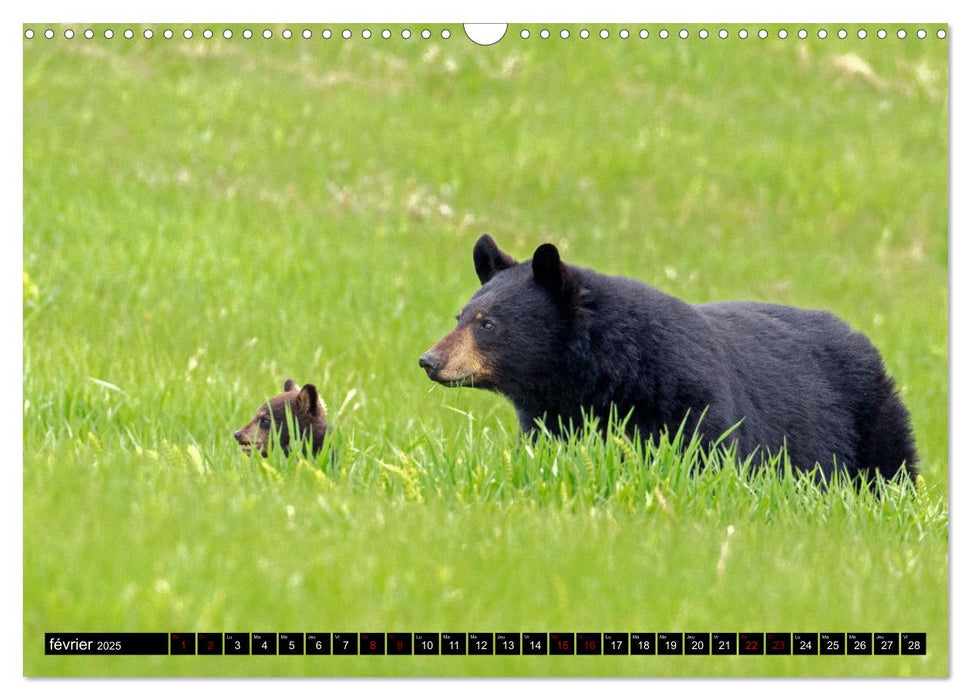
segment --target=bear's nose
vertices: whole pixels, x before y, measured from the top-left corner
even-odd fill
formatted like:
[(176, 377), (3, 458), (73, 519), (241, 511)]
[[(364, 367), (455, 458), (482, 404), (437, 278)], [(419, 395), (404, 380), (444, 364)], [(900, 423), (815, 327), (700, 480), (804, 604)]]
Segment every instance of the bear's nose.
[(419, 359), (419, 363), (420, 367), (430, 374), (436, 372), (440, 369), (441, 363), (440, 359), (430, 352), (425, 352)]
[(241, 432), (242, 431), (238, 430), (234, 432), (234, 436), (238, 443), (242, 444), (243, 441)]

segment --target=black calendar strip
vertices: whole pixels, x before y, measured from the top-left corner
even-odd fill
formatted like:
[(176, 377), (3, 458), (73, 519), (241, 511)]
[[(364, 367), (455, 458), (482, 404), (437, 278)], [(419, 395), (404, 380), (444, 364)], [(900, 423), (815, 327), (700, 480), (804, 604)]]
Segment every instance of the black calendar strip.
[(323, 656), (340, 655), (363, 656), (481, 655), (492, 656), (569, 655), (746, 656), (798, 655), (826, 656), (927, 655), (926, 633), (819, 632), (805, 633), (774, 632), (515, 632), (426, 633), (370, 632), (275, 632), (209, 633), (179, 632), (172, 633), (46, 633), (44, 642), (46, 655), (174, 655)]

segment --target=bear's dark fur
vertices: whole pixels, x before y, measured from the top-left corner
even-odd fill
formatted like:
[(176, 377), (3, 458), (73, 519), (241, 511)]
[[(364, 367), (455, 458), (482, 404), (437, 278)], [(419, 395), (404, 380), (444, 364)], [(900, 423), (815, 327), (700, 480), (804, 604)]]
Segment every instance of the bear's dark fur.
[(562, 263), (557, 249), (551, 243), (538, 246), (530, 262), (519, 263), (499, 249), (490, 236), (482, 236), (474, 246), (474, 265), (482, 285), (458, 316), (458, 326), (419, 359), (432, 380), (451, 386), (471, 386), (497, 391), (513, 401), (522, 431), (531, 431), (539, 420), (555, 435), (565, 427), (579, 427), (585, 413), (606, 426), (613, 406), (621, 418), (629, 414), (628, 428), (644, 437), (675, 432), (687, 417), (688, 434), (697, 429), (707, 445), (737, 424), (731, 435), (743, 457), (763, 449), (775, 455), (784, 445), (794, 466), (809, 471), (818, 463), (825, 479), (838, 468), (870, 480), (876, 472), (891, 479), (904, 464), (910, 476), (916, 475), (916, 456), (909, 417), (871, 341), (831, 313), (753, 302), (689, 304), (635, 280), (608, 276)]
[[(279, 447), (288, 455), (291, 448), (291, 442), (302, 442), (315, 455), (320, 451), (327, 431), (326, 408), (314, 384), (307, 384), (300, 388), (291, 378), (285, 381), (284, 392), (272, 398), (258, 409), (250, 422), (235, 432), (234, 437), (247, 454), (254, 450), (266, 457), (273, 437), (279, 433)], [(287, 414), (288, 408), (299, 433), (292, 441)]]

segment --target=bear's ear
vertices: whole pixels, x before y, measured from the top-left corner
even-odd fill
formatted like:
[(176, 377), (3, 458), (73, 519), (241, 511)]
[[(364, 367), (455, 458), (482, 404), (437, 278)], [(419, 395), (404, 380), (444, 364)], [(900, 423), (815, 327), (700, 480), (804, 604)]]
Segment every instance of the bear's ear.
[(499, 249), (496, 243), (487, 233), (479, 238), (474, 247), (473, 256), (475, 269), (480, 281), (484, 286), (497, 272), (516, 265), (517, 261)]
[(284, 386), (284, 392), (289, 392), (299, 387), (298, 386), (293, 379), (286, 379)]
[(562, 263), (557, 248), (552, 244), (546, 243), (539, 246), (534, 253), (532, 261), (533, 278), (558, 302), (566, 301), (572, 297), (574, 290), (573, 277), (568, 267)]
[(296, 399), (295, 404), (296, 410), (303, 415), (316, 416), (320, 406), (318, 392), (314, 384), (305, 384), (301, 389)]

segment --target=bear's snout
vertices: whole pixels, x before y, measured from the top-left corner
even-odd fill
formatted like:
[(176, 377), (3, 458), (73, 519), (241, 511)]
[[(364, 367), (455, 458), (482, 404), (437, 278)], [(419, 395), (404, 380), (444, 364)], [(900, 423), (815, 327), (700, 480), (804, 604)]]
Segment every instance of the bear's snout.
[(489, 373), (488, 369), (478, 348), (471, 329), (467, 326), (460, 326), (447, 335), (419, 358), (419, 365), (424, 369), (431, 380), (447, 386), (482, 386)]
[(425, 370), (429, 377), (433, 377), (441, 368), (442, 363), (440, 358), (430, 351), (421, 355), (419, 359), (419, 364), (421, 368)]
[(252, 446), (250, 436), (249, 434), (244, 434), (246, 427), (234, 431), (233, 435), (238, 444), (242, 447), (244, 451), (248, 453)]

